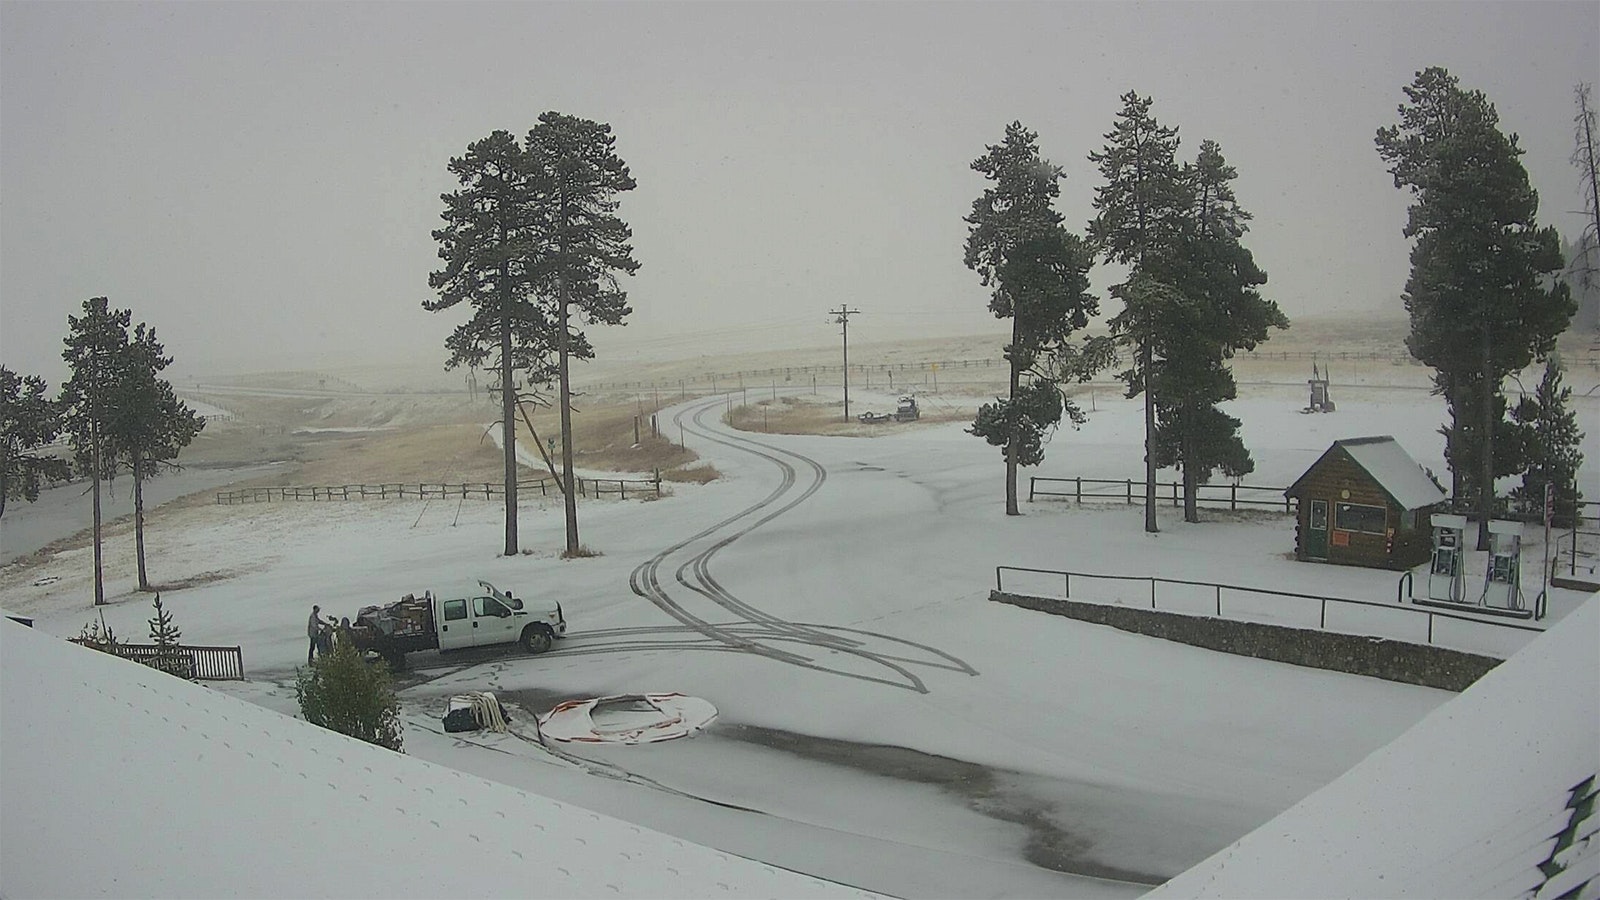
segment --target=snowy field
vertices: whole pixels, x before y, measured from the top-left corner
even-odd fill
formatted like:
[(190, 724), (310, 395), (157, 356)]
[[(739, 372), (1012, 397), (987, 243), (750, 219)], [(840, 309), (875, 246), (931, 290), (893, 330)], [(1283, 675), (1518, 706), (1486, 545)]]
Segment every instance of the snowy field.
[[(997, 565), (1175, 578), (1393, 602), (1397, 574), (1293, 562), (1293, 521), (1282, 514), (1206, 512), (1198, 526), (1163, 506), (1160, 535), (1144, 535), (1138, 507), (1041, 502), (1004, 517), (1000, 454), (953, 424), (894, 430), (872, 439), (744, 434), (719, 423), (727, 401), (711, 397), (664, 412), (726, 477), (707, 485), (676, 485), (663, 501), (591, 502), (580, 508), (583, 542), (603, 556), (563, 562), (560, 507), (530, 502), (522, 508), (523, 556), (503, 558), (500, 510), (481, 501), (269, 504), (191, 509), (149, 536), (154, 579), (200, 583), (163, 596), (189, 644), (241, 644), (251, 682), (213, 687), (276, 711), (294, 713), (293, 672), (305, 654), (304, 621), (313, 602), (332, 615), (476, 577), (563, 603), (571, 635), (547, 655), (421, 656), (404, 692), (409, 755), (722, 850), (855, 887), (901, 896), (1131, 896), (1186, 870), (1332, 780), (1453, 696), (1441, 691), (1219, 654), (987, 602)], [(572, 697), (676, 690), (714, 703), (718, 722), (695, 738), (646, 746), (584, 749), (594, 766), (555, 765), (538, 747), (503, 736), (465, 740), (436, 731), (446, 697), (467, 690), (494, 690), (528, 714)], [(1421, 463), (1443, 474), (1440, 402), (1421, 391), (1372, 391), (1340, 395), (1335, 415), (1298, 415), (1303, 397), (1267, 392), (1232, 404), (1258, 465), (1251, 484), (1288, 485), (1337, 438), (1391, 433)], [(1039, 476), (1139, 477), (1140, 407), (1101, 395), (1089, 426), (1056, 435)], [(85, 547), (31, 568), (0, 570), (5, 607), (57, 635), (73, 635), (91, 619), (89, 553)], [(149, 597), (133, 592), (130, 539), (109, 546), (106, 621), (128, 640), (145, 635)], [(1580, 409), (1589, 461), (1600, 459), (1593, 401)], [(1533, 599), (1542, 547), (1529, 546), (1524, 591)], [(1558, 591), (1550, 607), (1559, 618), (1583, 598)]]

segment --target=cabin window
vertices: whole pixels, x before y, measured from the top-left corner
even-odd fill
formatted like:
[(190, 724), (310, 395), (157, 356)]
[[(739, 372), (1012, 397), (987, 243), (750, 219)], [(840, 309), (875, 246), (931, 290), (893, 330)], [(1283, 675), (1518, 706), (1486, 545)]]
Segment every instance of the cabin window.
[(1387, 510), (1381, 507), (1343, 503), (1337, 503), (1335, 510), (1335, 528), (1339, 530), (1380, 535), (1386, 534)]
[(466, 600), (462, 599), (445, 601), (443, 608), (445, 621), (461, 620), (467, 618), (467, 605)]

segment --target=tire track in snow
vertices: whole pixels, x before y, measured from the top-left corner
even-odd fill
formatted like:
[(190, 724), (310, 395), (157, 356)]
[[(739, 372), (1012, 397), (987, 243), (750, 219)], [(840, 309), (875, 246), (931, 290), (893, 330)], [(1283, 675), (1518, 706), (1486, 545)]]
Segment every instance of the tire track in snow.
[[(779, 483), (764, 499), (666, 548), (637, 567), (629, 577), (632, 592), (646, 598), (681, 624), (664, 628), (615, 629), (571, 637), (563, 655), (581, 655), (649, 649), (689, 649), (751, 653), (812, 670), (927, 693), (927, 685), (910, 667), (914, 666), (977, 674), (967, 663), (936, 648), (881, 633), (846, 627), (792, 622), (748, 604), (723, 585), (712, 572), (712, 562), (723, 549), (810, 499), (827, 480), (827, 469), (809, 457), (744, 436), (713, 431), (703, 418), (723, 402), (719, 397), (678, 411), (673, 421), (697, 437), (767, 461), (779, 470)], [(660, 580), (662, 566), (681, 559), (672, 576), (676, 584), (735, 617), (733, 622), (715, 622), (692, 613)], [(889, 671), (888, 675), (864, 674), (783, 647), (797, 644), (797, 649), (847, 655)], [(797, 492), (803, 470), (808, 480)], [(884, 643), (896, 645), (893, 653), (882, 647)]]

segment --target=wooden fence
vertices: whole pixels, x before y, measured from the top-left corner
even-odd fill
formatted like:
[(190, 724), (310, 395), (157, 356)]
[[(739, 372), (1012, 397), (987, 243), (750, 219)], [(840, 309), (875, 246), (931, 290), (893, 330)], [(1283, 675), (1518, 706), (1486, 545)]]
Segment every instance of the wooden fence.
[[(1066, 478), (1034, 476), (1030, 478), (1028, 501), (1033, 502), (1036, 496), (1069, 498), (1079, 503), (1108, 501), (1131, 504), (1143, 501), (1145, 481), (1125, 479)], [(1213, 507), (1226, 506), (1235, 510), (1243, 506), (1281, 507), (1285, 513), (1293, 512), (1293, 500), (1283, 495), (1286, 488), (1237, 484), (1199, 484), (1196, 491), (1197, 504)], [(1182, 504), (1182, 483), (1157, 481), (1156, 486), (1157, 499), (1176, 507)], [(1600, 521), (1600, 501), (1580, 500), (1577, 504), (1578, 525)], [(1527, 522), (1538, 522), (1537, 512), (1530, 514), (1502, 510), (1496, 513), (1497, 518)], [(1456, 507), (1456, 512), (1474, 516), (1476, 510)]]
[[(247, 488), (216, 492), (216, 504), (223, 505), (268, 502), (279, 502), (414, 499), (504, 499), (505, 493), (503, 482), (477, 483), (394, 483), (321, 486), (280, 486)], [(661, 483), (659, 473), (651, 479), (575, 478), (577, 494), (583, 497), (618, 496), (623, 499), (633, 496), (639, 498), (660, 496)], [(554, 479), (542, 478), (517, 482), (518, 495), (560, 496), (560, 486)]]
[[(176, 649), (178, 656), (178, 670), (171, 673), (187, 678), (198, 680), (244, 680), (241, 648), (237, 646), (193, 646), (179, 645)], [(117, 644), (109, 648), (74, 637), (71, 642), (101, 650), (155, 668), (160, 668), (160, 649), (154, 644)]]
[[(584, 382), (585, 388), (594, 391), (679, 392), (681, 398), (687, 398), (687, 386), (710, 387), (712, 394), (728, 391), (765, 389), (780, 382), (791, 386), (820, 378), (830, 385), (837, 383), (829, 380), (848, 371), (852, 384), (864, 383), (869, 387), (874, 376), (886, 379), (889, 385), (936, 384), (940, 374), (944, 372), (953, 383), (967, 380), (958, 370), (990, 370), (985, 380), (1004, 379), (1004, 374), (993, 369), (1006, 370), (1007, 363), (999, 356), (889, 363), (818, 364), (700, 373), (677, 379)], [(1396, 365), (1421, 366), (1401, 348), (1387, 351), (1278, 351), (1264, 349), (1239, 353), (1235, 359), (1319, 362), (1383, 361)]]
[[(1070, 498), (1079, 503), (1087, 501), (1111, 501), (1132, 504), (1143, 500), (1144, 482), (1127, 479), (1060, 478), (1035, 476), (1030, 478), (1028, 501), (1033, 502), (1036, 496)], [(1196, 501), (1206, 506), (1219, 506), (1225, 502), (1230, 509), (1237, 509), (1241, 506), (1264, 506), (1282, 509), (1285, 513), (1293, 511), (1292, 500), (1283, 496), (1284, 488), (1233, 484), (1203, 484), (1197, 486)], [(1182, 485), (1178, 482), (1156, 482), (1158, 500), (1165, 502), (1169, 500), (1174, 507), (1182, 504)]]

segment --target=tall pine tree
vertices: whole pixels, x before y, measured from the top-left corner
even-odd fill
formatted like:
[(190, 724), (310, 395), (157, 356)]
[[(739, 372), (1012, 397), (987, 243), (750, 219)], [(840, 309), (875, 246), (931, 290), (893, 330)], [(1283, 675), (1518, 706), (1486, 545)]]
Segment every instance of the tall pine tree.
[(1444, 68), (1433, 67), (1420, 72), (1404, 91), (1409, 101), (1399, 107), (1400, 123), (1378, 130), (1375, 143), (1397, 186), (1414, 197), (1403, 234), (1416, 240), (1411, 256), (1412, 268), (1403, 297), (1412, 322), (1406, 345), (1415, 358), (1434, 369), (1435, 390), (1446, 398), (1452, 419), (1446, 439), (1455, 499), (1473, 504), (1479, 515), (1478, 549), (1488, 547), (1488, 523), (1495, 511), (1494, 477), (1516, 464), (1496, 457), (1496, 435), (1503, 431), (1503, 378), (1548, 355), (1576, 309), (1566, 285), (1548, 278), (1563, 266), (1555, 229), (1537, 227), (1538, 198), (1521, 163), (1517, 135), (1501, 133), (1496, 109), (1481, 91), (1467, 91)]
[(60, 402), (63, 412), (63, 429), (69, 436), (78, 470), (87, 474), (92, 482), (94, 604), (104, 604), (101, 483), (115, 473), (116, 455), (110, 445), (116, 396), (128, 350), (129, 310), (112, 310), (105, 296), (84, 301), (82, 317), (68, 316), (69, 330), (62, 355), (72, 373), (61, 389)]
[(1288, 321), (1274, 302), (1262, 298), (1258, 289), (1268, 278), (1241, 242), (1251, 215), (1238, 204), (1231, 184), (1238, 174), (1225, 160), (1217, 143), (1205, 140), (1195, 163), (1184, 168), (1183, 179), (1191, 197), (1169, 275), (1184, 301), (1167, 307), (1165, 315), (1157, 321), (1157, 344), (1164, 362), (1156, 377), (1157, 428), (1154, 446), (1157, 465), (1181, 467), (1185, 521), (1198, 522), (1197, 489), (1217, 470), (1234, 479), (1253, 471), (1254, 464), (1238, 433), (1240, 421), (1222, 412), (1216, 405), (1237, 396), (1236, 384), (1226, 363), (1238, 349), (1252, 349), (1267, 338), (1270, 327), (1285, 328)]
[(492, 367), (499, 375), (505, 506), (505, 556), (519, 553), (516, 452), (517, 371), (523, 372), (529, 386), (549, 383), (556, 375), (550, 361), (554, 338), (543, 308), (535, 300), (534, 268), (540, 249), (540, 232), (535, 228), (536, 200), (524, 150), (511, 133), (501, 130), (469, 145), (464, 156), (452, 158), (447, 166), (462, 188), (442, 195), (444, 227), (433, 232), (444, 268), (430, 274), (429, 283), (439, 296), (421, 305), (429, 311), (444, 311), (466, 302), (471, 308), (470, 320), (456, 328), (445, 343), (450, 355), (445, 366)]
[(525, 171), (534, 193), (533, 207), (538, 237), (536, 254), (530, 259), (548, 341), (556, 350), (561, 425), (562, 475), (566, 525), (566, 556), (580, 554), (573, 465), (570, 366), (572, 359), (592, 358), (593, 351), (579, 326), (585, 324), (621, 325), (631, 310), (618, 276), (635, 274), (639, 266), (630, 243), (632, 231), (617, 214), (620, 194), (637, 187), (626, 164), (617, 153), (610, 125), (551, 111), (540, 115), (538, 124), (527, 134)]
[[(996, 317), (1012, 319), (1012, 336), (1003, 350), (1009, 365), (1009, 396), (981, 407), (969, 432), (1002, 449), (1006, 465), (1005, 492), (1006, 515), (1018, 515), (1017, 468), (1041, 462), (1045, 437), (1066, 412), (1075, 424), (1083, 422), (1084, 414), (1062, 395), (1057, 384), (1059, 373), (1041, 364), (1098, 313), (1098, 300), (1089, 293), (1088, 272), (1094, 257), (1082, 240), (1061, 226), (1062, 217), (1053, 207), (1063, 175), (1061, 169), (1040, 157), (1036, 133), (1013, 121), (1000, 144), (992, 145), (970, 166), (993, 183), (972, 205), (964, 264), (978, 273), (983, 285), (993, 289), (988, 306)], [(1080, 360), (1093, 353), (1071, 355)], [(1077, 366), (1081, 378), (1089, 376)]]
[(139, 590), (151, 590), (147, 574), (143, 491), (144, 481), (178, 465), (174, 461), (204, 427), (204, 421), (176, 396), (171, 384), (159, 375), (172, 361), (157, 338), (155, 330), (140, 322), (136, 327), (120, 361), (118, 382), (113, 389), (112, 408), (108, 425), (108, 450), (117, 458), (126, 462), (133, 478), (136, 559)]
[(1090, 243), (1106, 260), (1129, 267), (1129, 278), (1111, 289), (1112, 295), (1122, 300), (1124, 309), (1110, 320), (1112, 334), (1133, 347), (1132, 366), (1118, 375), (1127, 383), (1127, 397), (1145, 396), (1145, 531), (1158, 532), (1155, 513), (1156, 455), (1154, 446), (1157, 408), (1154, 393), (1158, 354), (1159, 323), (1182, 298), (1175, 286), (1171, 269), (1177, 253), (1189, 198), (1176, 156), (1179, 141), (1177, 129), (1160, 125), (1151, 112), (1153, 101), (1131, 91), (1122, 96), (1123, 106), (1102, 150), (1089, 155), (1105, 179), (1093, 199), (1096, 215), (1087, 228)]

